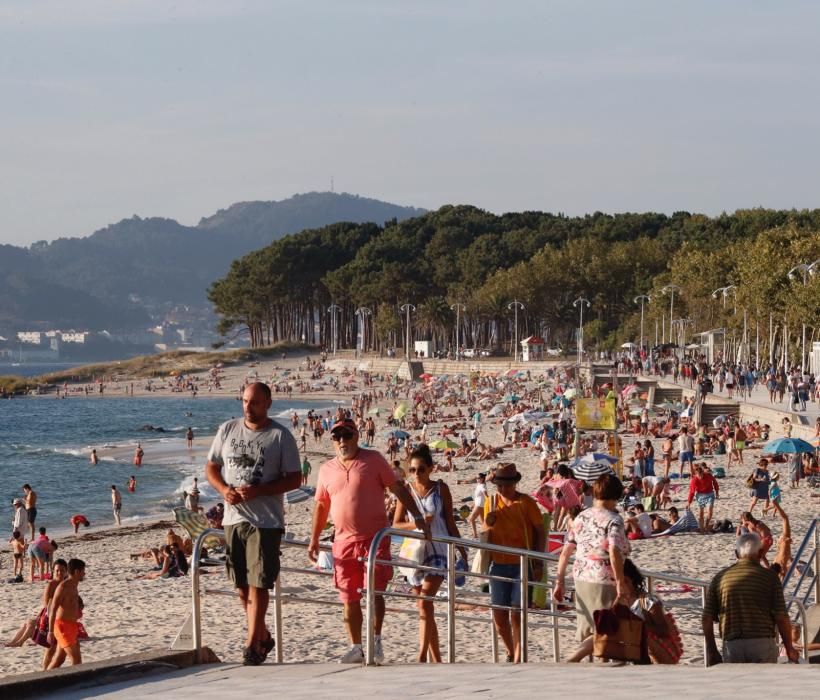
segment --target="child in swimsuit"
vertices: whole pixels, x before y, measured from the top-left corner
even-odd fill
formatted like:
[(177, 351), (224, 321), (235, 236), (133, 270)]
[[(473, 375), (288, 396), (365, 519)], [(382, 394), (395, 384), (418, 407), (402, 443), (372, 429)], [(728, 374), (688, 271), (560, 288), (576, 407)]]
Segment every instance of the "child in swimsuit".
[(10, 541), (13, 553), (14, 563), (13, 575), (16, 580), (19, 576), (22, 581), (23, 569), (23, 557), (26, 547), (21, 534), (18, 530), (15, 530)]

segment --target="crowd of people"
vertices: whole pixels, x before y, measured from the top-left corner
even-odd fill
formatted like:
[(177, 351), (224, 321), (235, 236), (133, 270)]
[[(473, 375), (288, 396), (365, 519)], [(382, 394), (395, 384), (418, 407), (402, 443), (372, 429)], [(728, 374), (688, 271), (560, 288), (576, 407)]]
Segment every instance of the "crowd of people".
[[(779, 561), (772, 567), (767, 554), (774, 544), (771, 530), (752, 515), (759, 500), (788, 527), (788, 518), (780, 500), (779, 474), (767, 475), (770, 460), (783, 460), (779, 455), (759, 459), (747, 481), (751, 501), (737, 523), (715, 517), (715, 503), (720, 497), (720, 481), (732, 467), (745, 470), (748, 450), (758, 448), (773, 432), (770, 427), (724, 415), (709, 426), (693, 424), (684, 411), (672, 410), (659, 422), (646, 405), (631, 419), (632, 392), (614, 395), (611, 387), (601, 387), (599, 396), (615, 398), (625, 431), (640, 437), (631, 456), (623, 455), (623, 480), (612, 473), (590, 481), (575, 478), (571, 461), (602, 450), (619, 452), (622, 438), (590, 433), (576, 435), (572, 396), (594, 396), (593, 390), (555, 372), (548, 376), (550, 390), (530, 390), (523, 372), (511, 381), (485, 376), (392, 384), (392, 397), (373, 386), (371, 377), (349, 373), (366, 388), (352, 398), (351, 407), (320, 415), (310, 412), (304, 422), (294, 413), (291, 424), (295, 446), (275, 459), (282, 474), (301, 472), (299, 456), (329, 433), (336, 457), (319, 466), (309, 555), (314, 562), (320, 555), (320, 538), (329, 520), (334, 524), (332, 565), (350, 645), (340, 662), (359, 663), (363, 660), (361, 600), (366, 560), (374, 534), (391, 523), (398, 530), (414, 530), (428, 537), (427, 543), (401, 547), (418, 567), (402, 567), (411, 590), (419, 597), (419, 662), (441, 660), (433, 600), (446, 577), (446, 556), (429, 535), (461, 536), (457, 521), (463, 522), (478, 540), (544, 553), (550, 528), (566, 531), (553, 596), (557, 604), (577, 606), (579, 648), (571, 658), (577, 661), (591, 654), (595, 612), (621, 602), (646, 623), (650, 645), (643, 661), (678, 662), (682, 652), (678, 630), (660, 600), (646, 591), (640, 571), (629, 558), (630, 542), (673, 532), (735, 533), (746, 543), (737, 551), (741, 560), (752, 559), (779, 582), (790, 561), (790, 531), (778, 540)], [(520, 661), (520, 565), (518, 557), (492, 552), (488, 561), (489, 591), (494, 623), (511, 662)], [(457, 469), (454, 458), (489, 460), (496, 464), (475, 478), (476, 490), (472, 505), (463, 510), (455, 508), (444, 475)], [(503, 459), (521, 449), (539, 453), (539, 487), (529, 495), (515, 488), (523, 476), (515, 462)], [(268, 632), (249, 618), (245, 663), (262, 663), (266, 655)], [(376, 591), (385, 591), (394, 574), (390, 559), (390, 540), (383, 538), (376, 568)], [(818, 470), (815, 454), (789, 459), (795, 485)], [(384, 454), (374, 449), (379, 411), (371, 406), (386, 397), (395, 399), (385, 418)], [(376, 596), (375, 662), (383, 662), (384, 599)], [(493, 445), (481, 425), (486, 420), (501, 421), (503, 440)], [(689, 482), (683, 517), (672, 501), (684, 478)], [(573, 552), (573, 600), (567, 600), (564, 579)], [(217, 462), (209, 462), (209, 480), (219, 491), (229, 493), (216, 474)], [(538, 582), (542, 576), (540, 559), (529, 561), (530, 580)], [(501, 410), (488, 410), (503, 391), (525, 395), (505, 397)], [(781, 636), (788, 658), (794, 657), (792, 635)], [(726, 467), (710, 465), (716, 455), (725, 455)], [(782, 628), (777, 607), (770, 631)], [(721, 619), (717, 604), (709, 610), (715, 621)], [(441, 449), (431, 450), (436, 438), (446, 441)], [(468, 566), (466, 544), (459, 558)], [(654, 439), (662, 458), (656, 464)], [(238, 583), (244, 607), (246, 594)], [(228, 564), (232, 577), (237, 564)]]

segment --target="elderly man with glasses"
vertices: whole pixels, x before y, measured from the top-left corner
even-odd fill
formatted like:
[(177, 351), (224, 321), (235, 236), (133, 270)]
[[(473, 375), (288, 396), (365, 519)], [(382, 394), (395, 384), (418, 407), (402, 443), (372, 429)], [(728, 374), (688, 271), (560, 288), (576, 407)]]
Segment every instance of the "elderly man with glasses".
[[(374, 535), (388, 524), (384, 501), (385, 489), (389, 489), (414, 517), (417, 527), (430, 537), (429, 527), (413, 498), (380, 452), (358, 447), (359, 431), (353, 419), (343, 418), (331, 427), (331, 436), (337, 456), (320, 466), (316, 490), (311, 539), (308, 552), (312, 561), (318, 560), (319, 538), (330, 514), (335, 528), (333, 547), (334, 581), (344, 608), (344, 619), (351, 646), (339, 663), (363, 663), (361, 592), (365, 585), (366, 560)], [(375, 662), (380, 665), (384, 659), (381, 637), (385, 608), (384, 598), (378, 595), (375, 602)], [(376, 590), (384, 591), (393, 574), (391, 565), (376, 565)], [(390, 538), (384, 538), (377, 554), (379, 560), (390, 560)]]

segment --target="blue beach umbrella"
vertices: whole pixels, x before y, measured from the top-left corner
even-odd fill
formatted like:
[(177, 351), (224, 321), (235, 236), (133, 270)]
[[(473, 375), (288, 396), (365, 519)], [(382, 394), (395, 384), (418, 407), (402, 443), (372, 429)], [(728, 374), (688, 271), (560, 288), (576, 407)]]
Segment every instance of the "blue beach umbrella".
[(815, 451), (815, 447), (805, 440), (797, 438), (790, 438), (782, 437), (771, 440), (765, 444), (762, 450), (763, 454), (804, 453), (811, 453)]
[(401, 430), (390, 430), (385, 433), (385, 437), (394, 437), (401, 440), (409, 438), (411, 436), (408, 432)]

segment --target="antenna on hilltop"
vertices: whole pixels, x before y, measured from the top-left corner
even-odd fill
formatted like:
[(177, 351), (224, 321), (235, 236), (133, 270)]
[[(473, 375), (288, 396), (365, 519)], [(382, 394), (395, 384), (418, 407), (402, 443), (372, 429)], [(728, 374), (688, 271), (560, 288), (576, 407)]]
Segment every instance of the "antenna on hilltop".
[(332, 175), (331, 177), (331, 185), (330, 190), (332, 194), (334, 191), (334, 179)]

